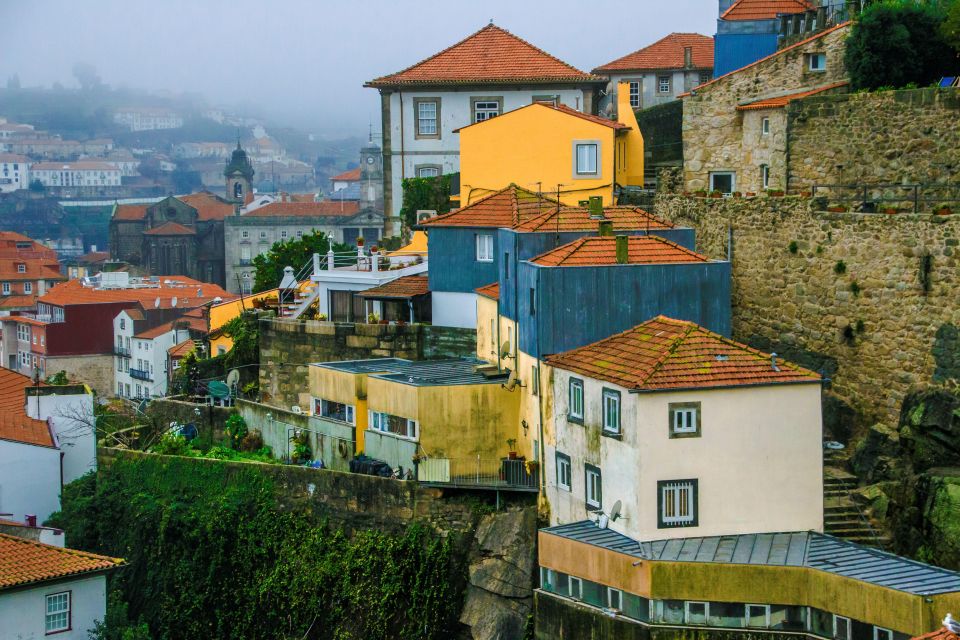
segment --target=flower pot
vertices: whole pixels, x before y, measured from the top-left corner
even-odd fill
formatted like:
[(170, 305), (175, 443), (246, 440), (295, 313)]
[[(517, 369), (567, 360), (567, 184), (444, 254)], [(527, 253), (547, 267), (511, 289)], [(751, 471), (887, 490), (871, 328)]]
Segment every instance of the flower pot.
[(944, 207), (936, 211), (937, 216), (938, 215), (950, 215), (952, 214), (952, 210), (948, 207)]
[(836, 206), (832, 206), (834, 207), (828, 207), (828, 212), (838, 213), (847, 211), (847, 207)]
[(744, 195), (746, 195), (746, 197), (755, 197), (757, 193), (753, 192), (748, 192)]
[(894, 215), (898, 213), (898, 210), (894, 208), (884, 208), (884, 213), (888, 215)]
[(516, 460), (517, 458), (517, 452), (515, 451), (510, 451), (508, 454), (508, 459), (511, 460)]
[(356, 244), (359, 248), (360, 247), (364, 246), (364, 240), (362, 237), (358, 237), (356, 240)]

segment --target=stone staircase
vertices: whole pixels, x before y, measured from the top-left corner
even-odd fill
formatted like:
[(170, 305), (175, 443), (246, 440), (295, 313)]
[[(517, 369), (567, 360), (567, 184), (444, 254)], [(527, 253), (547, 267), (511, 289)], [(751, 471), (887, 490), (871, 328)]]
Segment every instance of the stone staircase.
[(857, 478), (841, 467), (835, 457), (830, 456), (836, 452), (825, 452), (823, 489), (824, 493), (824, 527), (825, 533), (859, 544), (886, 549), (890, 539), (876, 531), (851, 497), (852, 492), (857, 488)]

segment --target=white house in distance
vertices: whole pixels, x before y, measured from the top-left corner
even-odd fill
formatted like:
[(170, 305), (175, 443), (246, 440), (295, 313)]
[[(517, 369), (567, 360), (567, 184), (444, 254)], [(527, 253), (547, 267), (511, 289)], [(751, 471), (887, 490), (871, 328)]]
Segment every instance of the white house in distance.
[(140, 107), (142, 108), (120, 108), (114, 114), (114, 122), (127, 127), (132, 131), (138, 131), (181, 128), (184, 122), (182, 117), (170, 109), (159, 107), (161, 108)]
[(121, 186), (121, 170), (114, 164), (96, 161), (63, 162), (48, 162), (33, 164), (30, 170), (30, 179), (38, 181), (47, 187), (117, 186)]
[(546, 493), (551, 506), (551, 525), (584, 521), (591, 512), (610, 515), (616, 502), (621, 504), (620, 518), (611, 518), (608, 527), (631, 538), (644, 541), (696, 536), (823, 530), (821, 380), (817, 374), (732, 341), (692, 323), (659, 316), (618, 335), (545, 359), (552, 370), (556, 403), (552, 433), (545, 437)]
[(459, 171), (459, 140), (454, 131), (464, 126), (488, 119), (536, 101), (552, 101), (588, 113), (595, 112), (594, 95), (606, 80), (572, 67), (511, 33), (491, 23), (458, 43), (404, 70), (369, 81), (365, 86), (378, 89), (381, 95), (383, 150), (384, 211), (387, 218), (386, 235), (399, 233), (399, 213), (402, 203), (402, 179), (414, 177), (430, 177)]
[(59, 547), (0, 533), (0, 637), (7, 639), (37, 639), (54, 636), (59, 640), (85, 640), (97, 621), (102, 621), (106, 613), (106, 577), (108, 572), (123, 564), (123, 560)]
[(116, 365), (114, 375), (114, 386), (118, 398), (139, 399), (165, 396), (168, 388), (167, 353), (169, 349), (190, 337), (190, 327), (202, 318), (180, 318), (149, 328), (144, 327), (144, 315), (139, 309), (125, 309), (114, 318), (114, 340), (116, 356)]
[(30, 181), (29, 172), (29, 167), (32, 162), (26, 155), (14, 154), (0, 153), (0, 192), (9, 192), (21, 189), (27, 189)]

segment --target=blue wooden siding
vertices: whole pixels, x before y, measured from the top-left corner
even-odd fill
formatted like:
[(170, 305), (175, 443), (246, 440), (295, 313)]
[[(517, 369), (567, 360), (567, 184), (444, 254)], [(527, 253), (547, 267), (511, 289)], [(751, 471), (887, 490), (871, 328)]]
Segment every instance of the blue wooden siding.
[[(731, 331), (730, 287), (730, 264), (726, 262), (654, 265), (623, 265), (596, 267), (544, 267), (523, 261), (519, 268), (517, 288), (517, 311), (520, 318), (518, 333), (519, 349), (531, 355), (543, 356), (586, 345), (632, 327), (660, 314), (697, 323), (724, 336), (729, 336)], [(530, 288), (535, 290), (535, 315), (530, 314)]]
[(775, 33), (718, 33), (715, 37), (715, 48), (714, 77), (719, 77), (727, 73), (734, 71), (776, 52), (777, 48), (778, 37)]
[[(473, 293), (476, 288), (489, 284), (497, 280), (498, 274), (496, 258), (499, 254), (497, 246), (497, 228), (438, 228), (428, 229), (429, 286), (431, 291), (456, 292), (466, 292)], [(478, 234), (489, 234), (493, 236), (493, 261), (481, 262), (476, 260)]]

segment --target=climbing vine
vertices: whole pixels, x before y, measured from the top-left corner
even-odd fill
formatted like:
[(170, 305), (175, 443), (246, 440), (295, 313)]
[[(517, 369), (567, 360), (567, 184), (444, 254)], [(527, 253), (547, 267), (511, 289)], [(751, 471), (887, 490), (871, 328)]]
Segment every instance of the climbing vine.
[(306, 512), (281, 509), (276, 501), (273, 480), (254, 465), (243, 468), (205, 461), (152, 458), (122, 459), (65, 487), (62, 512), (53, 516), (52, 523), (65, 529), (73, 547), (127, 559), (128, 565), (115, 574), (113, 587), (121, 594), (130, 619), (148, 625), (152, 637), (172, 640), (199, 637), (379, 639), (394, 638), (433, 640), (453, 636), (462, 597), (463, 571), (453, 552), (454, 541), (415, 523), (402, 532), (360, 531), (351, 536), (317, 521)]

